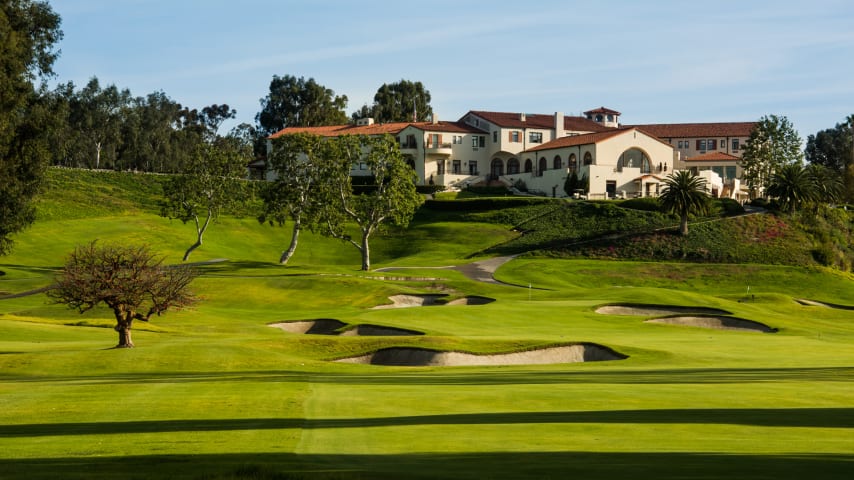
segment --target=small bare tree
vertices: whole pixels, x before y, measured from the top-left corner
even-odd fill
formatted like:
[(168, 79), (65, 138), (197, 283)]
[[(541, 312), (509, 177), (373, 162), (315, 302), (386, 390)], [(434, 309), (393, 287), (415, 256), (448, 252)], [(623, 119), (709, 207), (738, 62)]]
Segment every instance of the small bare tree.
[(162, 265), (162, 259), (156, 259), (147, 246), (99, 245), (94, 241), (86, 245), (77, 247), (69, 257), (63, 271), (57, 275), (57, 283), (47, 294), (51, 298), (83, 313), (102, 303), (113, 310), (116, 320), (115, 329), (118, 333), (118, 348), (134, 348), (131, 331), (134, 320), (148, 321), (152, 315), (160, 315), (170, 309), (178, 309), (194, 303), (195, 297), (187, 288), (196, 275), (195, 271), (185, 266), (170, 267)]

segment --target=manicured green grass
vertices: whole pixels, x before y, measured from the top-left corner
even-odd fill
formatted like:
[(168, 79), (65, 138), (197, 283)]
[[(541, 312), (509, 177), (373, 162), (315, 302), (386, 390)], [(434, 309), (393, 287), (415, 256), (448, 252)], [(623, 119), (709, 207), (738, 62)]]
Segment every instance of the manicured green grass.
[[(654, 478), (658, 479), (771, 478), (848, 479), (854, 470), (854, 316), (850, 310), (800, 305), (795, 297), (854, 305), (852, 275), (824, 269), (783, 266), (517, 258), (499, 269), (498, 279), (521, 287), (473, 282), (454, 270), (427, 268), (362, 274), (354, 248), (307, 233), (289, 267), (274, 264), (290, 230), (258, 225), (255, 219), (223, 217), (192, 260), (228, 259), (199, 267), (202, 276), (192, 285), (203, 300), (191, 310), (170, 313), (134, 327), (135, 350), (116, 350), (110, 312), (101, 308), (83, 315), (49, 303), (43, 293), (0, 302), (0, 479), (81, 478), (271, 479), (294, 478)], [(52, 272), (73, 246), (97, 238), (107, 241), (146, 241), (176, 263), (191, 236), (187, 227), (137, 206), (133, 215), (111, 210), (80, 220), (43, 220), (18, 237), (14, 254), (0, 259), (0, 292), (17, 293), (50, 284)], [(425, 213), (406, 230), (375, 239), (375, 265), (433, 267), (465, 263), (466, 257), (513, 238), (505, 222), (462, 223), (450, 217)], [(577, 364), (497, 367), (388, 367), (334, 363), (330, 360), (392, 346), (498, 353), (575, 342), (597, 342), (629, 356), (626, 360)], [(779, 329), (775, 334), (715, 330), (643, 323), (644, 317), (595, 314), (596, 306), (621, 302), (716, 307)], [(344, 337), (290, 334), (266, 325), (273, 322), (319, 318), (393, 326), (426, 332), (415, 337)], [(397, 293), (445, 293), (450, 296), (479, 295), (497, 299), (488, 305), (371, 310)]]

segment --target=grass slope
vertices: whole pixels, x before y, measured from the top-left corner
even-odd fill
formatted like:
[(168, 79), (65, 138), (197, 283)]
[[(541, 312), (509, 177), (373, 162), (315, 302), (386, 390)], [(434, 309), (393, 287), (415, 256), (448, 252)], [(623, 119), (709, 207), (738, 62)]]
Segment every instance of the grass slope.
[[(307, 234), (289, 267), (274, 264), (288, 231), (258, 224), (254, 220), (225, 217), (212, 230), (197, 259), (225, 258), (229, 261), (200, 266), (202, 276), (193, 286), (204, 299), (194, 309), (169, 313), (135, 329), (136, 349), (116, 350), (109, 312), (101, 309), (82, 315), (48, 303), (43, 294), (0, 301), (0, 478), (104, 478), (247, 479), (319, 478), (330, 479), (407, 478), (655, 478), (660, 479), (761, 478), (849, 479), (854, 461), (854, 324), (850, 310), (800, 305), (798, 297), (851, 306), (854, 290), (851, 274), (817, 267), (518, 258), (498, 270), (500, 280), (530, 288), (472, 282), (453, 270), (423, 268), (367, 274), (358, 271), (357, 252), (343, 244)], [(14, 254), (0, 259), (0, 292), (19, 292), (47, 285), (70, 247), (93, 239), (149, 241), (171, 261), (177, 261), (191, 235), (183, 225), (156, 216), (152, 200), (87, 210), (69, 196), (49, 191), (43, 201), (57, 211), (88, 211), (75, 219), (45, 217), (18, 238)], [(379, 266), (445, 266), (513, 240), (512, 227), (537, 214), (494, 211), (420, 212), (409, 231), (392, 231), (375, 242)], [(630, 356), (622, 361), (542, 366), (417, 368), (341, 364), (328, 361), (393, 345), (494, 353), (581, 341), (600, 343)], [(779, 329), (774, 335), (643, 323), (646, 318), (596, 314), (597, 305), (622, 302), (716, 307)], [(266, 326), (271, 322), (318, 318), (393, 326), (426, 332), (419, 337), (342, 337), (290, 334)], [(487, 305), (372, 310), (397, 293), (445, 293), (452, 297), (477, 294), (498, 300)], [(79, 187), (111, 197), (108, 188), (95, 178)]]

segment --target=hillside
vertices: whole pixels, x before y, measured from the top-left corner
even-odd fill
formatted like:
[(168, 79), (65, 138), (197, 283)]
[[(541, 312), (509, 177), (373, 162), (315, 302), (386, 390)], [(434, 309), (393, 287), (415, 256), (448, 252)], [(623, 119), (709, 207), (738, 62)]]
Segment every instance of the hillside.
[[(809, 266), (822, 265), (849, 271), (854, 260), (854, 212), (838, 209), (817, 214), (812, 212), (796, 215), (757, 214), (729, 217), (723, 215), (727, 208), (719, 208), (717, 217), (693, 219), (688, 237), (676, 236), (671, 228), (677, 223), (676, 217), (652, 210), (649, 202), (574, 202), (544, 198), (480, 198), (450, 201), (428, 201), (417, 214), (409, 229), (391, 229), (375, 240), (377, 260), (397, 263), (415, 255), (425, 259), (428, 255), (413, 250), (411, 236), (442, 238), (452, 244), (460, 229), (473, 239), (471, 245), (456, 247), (456, 255), (466, 256), (527, 254), (543, 256), (633, 260), (776, 264)], [(61, 221), (103, 217), (157, 216), (163, 183), (168, 177), (160, 175), (64, 169), (49, 169), (45, 191), (38, 203), (38, 222)], [(256, 213), (251, 209), (241, 212), (242, 219), (223, 218), (224, 223), (237, 221), (250, 229)], [(263, 229), (257, 233), (266, 238), (272, 233), (283, 239), (288, 233), (279, 229)], [(314, 243), (341, 244), (312, 236)], [(345, 257), (349, 263), (350, 254), (344, 249)], [(219, 235), (213, 228), (211, 239)]]

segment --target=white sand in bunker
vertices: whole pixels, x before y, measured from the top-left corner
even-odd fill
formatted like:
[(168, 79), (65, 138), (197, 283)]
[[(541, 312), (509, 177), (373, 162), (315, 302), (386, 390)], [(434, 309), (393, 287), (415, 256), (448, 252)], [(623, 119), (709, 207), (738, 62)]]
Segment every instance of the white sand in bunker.
[(705, 307), (679, 306), (664, 305), (632, 304), (616, 304), (612, 305), (605, 305), (595, 309), (596, 313), (611, 315), (625, 315), (646, 316), (692, 314), (701, 315), (728, 315), (732, 313), (721, 309)]
[(503, 354), (481, 355), (459, 352), (397, 347), (382, 349), (366, 355), (336, 360), (337, 362), (346, 363), (392, 366), (490, 366), (556, 364), (600, 361), (621, 360), (627, 357), (601, 345), (591, 344), (578, 344)]
[(413, 307), (442, 305), (483, 305), (494, 302), (495, 299), (479, 296), (468, 296), (449, 301), (443, 300), (448, 296), (443, 294), (401, 294), (388, 297), (393, 303), (389, 304), (379, 305), (372, 308), (377, 309), (406, 308)]
[(647, 320), (646, 323), (654, 323), (676, 325), (725, 330), (735, 330), (771, 333), (777, 332), (777, 329), (768, 326), (759, 322), (732, 317), (720, 316), (677, 316), (675, 317), (666, 317)]
[(399, 336), (422, 335), (425, 333), (419, 331), (369, 324), (361, 324), (342, 330), (347, 324), (338, 320), (330, 319), (318, 319), (316, 320), (279, 322), (267, 325), (274, 328), (278, 328), (290, 333), (303, 334), (331, 335), (350, 336)]

